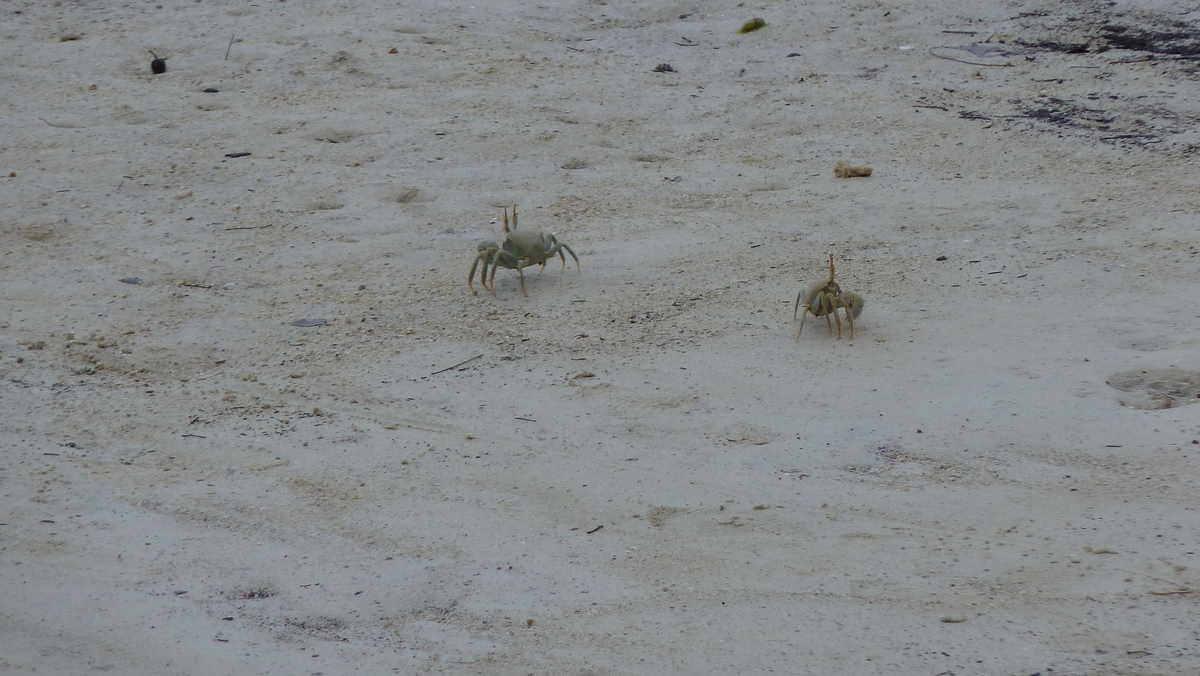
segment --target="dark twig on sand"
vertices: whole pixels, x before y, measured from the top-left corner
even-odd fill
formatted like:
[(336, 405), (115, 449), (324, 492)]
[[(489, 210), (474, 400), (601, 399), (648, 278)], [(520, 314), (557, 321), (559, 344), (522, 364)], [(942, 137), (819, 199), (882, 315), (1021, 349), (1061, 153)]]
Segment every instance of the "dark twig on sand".
[(436, 375), (456, 368), (477, 359), (481, 358), (484, 354), (480, 354), (473, 357), (467, 359), (448, 367), (441, 369), (430, 374), (431, 375)]
[(1014, 65), (1010, 62), (1000, 63), (984, 63), (955, 58), (935, 53), (932, 47), (928, 52), (935, 57), (971, 65), (986, 67), (1011, 67)]

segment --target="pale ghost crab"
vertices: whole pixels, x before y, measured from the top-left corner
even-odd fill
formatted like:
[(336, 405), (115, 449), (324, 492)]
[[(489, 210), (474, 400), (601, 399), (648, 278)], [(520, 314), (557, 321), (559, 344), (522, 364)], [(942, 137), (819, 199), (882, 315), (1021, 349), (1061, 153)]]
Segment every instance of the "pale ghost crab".
[[(480, 283), (495, 295), (494, 280), (496, 269), (501, 267), (518, 270), (523, 294), (528, 297), (525, 287), (523, 269), (530, 266), (540, 264), (544, 270), (547, 261), (557, 254), (561, 258), (564, 272), (566, 258), (561, 251), (565, 250), (574, 259), (579, 271), (579, 259), (569, 246), (559, 241), (554, 233), (546, 233), (535, 229), (517, 230), (517, 207), (513, 205), (512, 228), (509, 227), (508, 209), (504, 208), (504, 230), (507, 236), (502, 244), (491, 241), (480, 242), (477, 247), (478, 253), (473, 262), (468, 277), (468, 283), (474, 295), (473, 277), (481, 261)], [(491, 275), (487, 273), (491, 266)]]
[(841, 320), (837, 309), (844, 309), (849, 326), (850, 340), (854, 335), (854, 319), (860, 316), (865, 304), (863, 298), (858, 294), (842, 291), (840, 287), (834, 280), (835, 273), (833, 255), (829, 254), (829, 280), (813, 282), (809, 288), (798, 293), (794, 309), (793, 321), (796, 319), (803, 297), (803, 306), (806, 310), (797, 335), (797, 340), (802, 333), (804, 321), (809, 313), (817, 317), (825, 316), (831, 335), (833, 331), (829, 318), (831, 314), (837, 323), (838, 330), (837, 335), (841, 338)]

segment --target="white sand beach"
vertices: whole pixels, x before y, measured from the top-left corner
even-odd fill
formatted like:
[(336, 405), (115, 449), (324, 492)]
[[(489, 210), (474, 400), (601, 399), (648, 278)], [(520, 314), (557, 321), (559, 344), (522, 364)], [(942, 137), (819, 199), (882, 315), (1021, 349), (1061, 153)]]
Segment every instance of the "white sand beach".
[[(1200, 5), (1162, 2), (739, 1), (381, 2), (178, 0), (120, 3), (6, 1), (0, 12), (0, 674), (377, 674), (632, 675), (760, 674), (1138, 676), (1200, 673), (1200, 404), (1200, 126)], [(518, 205), (520, 229), (551, 231), (580, 257), (527, 270), (525, 297), (515, 270), (499, 268), (493, 292), (466, 280), (480, 240), (504, 241), (502, 209)], [(809, 315), (799, 339), (792, 311), (801, 288), (827, 278), (830, 253), (841, 289), (865, 301), (851, 338)], [(836, 178), (837, 161), (871, 166), (870, 177)]]

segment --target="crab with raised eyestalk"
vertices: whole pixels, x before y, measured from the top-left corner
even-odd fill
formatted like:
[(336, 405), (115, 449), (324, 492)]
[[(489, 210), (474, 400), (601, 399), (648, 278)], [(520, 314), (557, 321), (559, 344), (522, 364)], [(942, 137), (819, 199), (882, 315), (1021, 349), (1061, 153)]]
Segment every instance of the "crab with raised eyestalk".
[(843, 292), (838, 284), (834, 281), (835, 271), (832, 253), (829, 257), (829, 277), (827, 281), (817, 281), (810, 285), (808, 289), (799, 291), (795, 304), (793, 321), (797, 318), (799, 308), (803, 305), (805, 311), (797, 336), (798, 340), (802, 332), (804, 321), (809, 313), (817, 317), (825, 316), (831, 335), (834, 331), (829, 319), (831, 314), (837, 323), (837, 336), (841, 338), (841, 319), (838, 313), (839, 308), (844, 310), (849, 327), (849, 336), (852, 341), (854, 334), (854, 319), (860, 316), (865, 304), (862, 296), (849, 292)]
[[(547, 233), (532, 228), (520, 232), (517, 228), (517, 210), (514, 204), (512, 215), (512, 226), (510, 230), (507, 206), (504, 210), (504, 230), (507, 236), (502, 244), (494, 241), (481, 241), (477, 247), (478, 253), (473, 262), (468, 277), (468, 284), (473, 294), (477, 294), (473, 286), (474, 275), (481, 262), (480, 279), (482, 286), (495, 294), (494, 279), (496, 268), (517, 269), (523, 294), (528, 297), (525, 287), (523, 268), (540, 264), (544, 270), (547, 261), (557, 254), (561, 258), (564, 272), (566, 258), (562, 252), (567, 251), (575, 261), (579, 271), (579, 259), (569, 246), (559, 241), (554, 233)], [(492, 271), (488, 275), (489, 265)]]

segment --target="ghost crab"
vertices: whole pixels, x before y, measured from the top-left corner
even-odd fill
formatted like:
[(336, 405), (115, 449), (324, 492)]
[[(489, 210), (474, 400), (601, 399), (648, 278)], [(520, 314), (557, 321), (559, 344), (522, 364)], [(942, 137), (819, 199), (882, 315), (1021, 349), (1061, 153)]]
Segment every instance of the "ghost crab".
[(833, 329), (828, 317), (832, 315), (838, 326), (837, 336), (841, 338), (841, 320), (837, 309), (844, 309), (849, 326), (850, 340), (854, 335), (854, 319), (861, 315), (865, 304), (863, 298), (858, 294), (842, 291), (839, 285), (834, 281), (835, 271), (832, 253), (829, 257), (829, 278), (826, 282), (819, 281), (810, 285), (808, 289), (799, 292), (795, 304), (793, 321), (797, 318), (798, 311), (801, 306), (801, 299), (804, 299), (805, 314), (802, 318), (797, 340), (801, 335), (806, 317), (810, 313), (817, 317), (825, 316), (831, 335)]
[[(507, 236), (502, 244), (492, 241), (481, 242), (477, 247), (478, 253), (472, 264), (468, 277), (468, 284), (473, 294), (477, 294), (473, 286), (473, 277), (481, 261), (480, 283), (495, 295), (494, 280), (496, 269), (501, 267), (518, 270), (523, 294), (528, 297), (525, 287), (523, 269), (539, 263), (544, 271), (547, 261), (557, 254), (561, 258), (564, 272), (566, 258), (561, 251), (565, 250), (574, 259), (579, 271), (579, 259), (569, 246), (559, 241), (554, 233), (546, 233), (535, 229), (517, 230), (517, 209), (515, 204), (512, 210), (512, 229), (509, 228), (508, 209), (504, 207), (504, 230)], [(487, 274), (490, 265), (492, 274)]]

